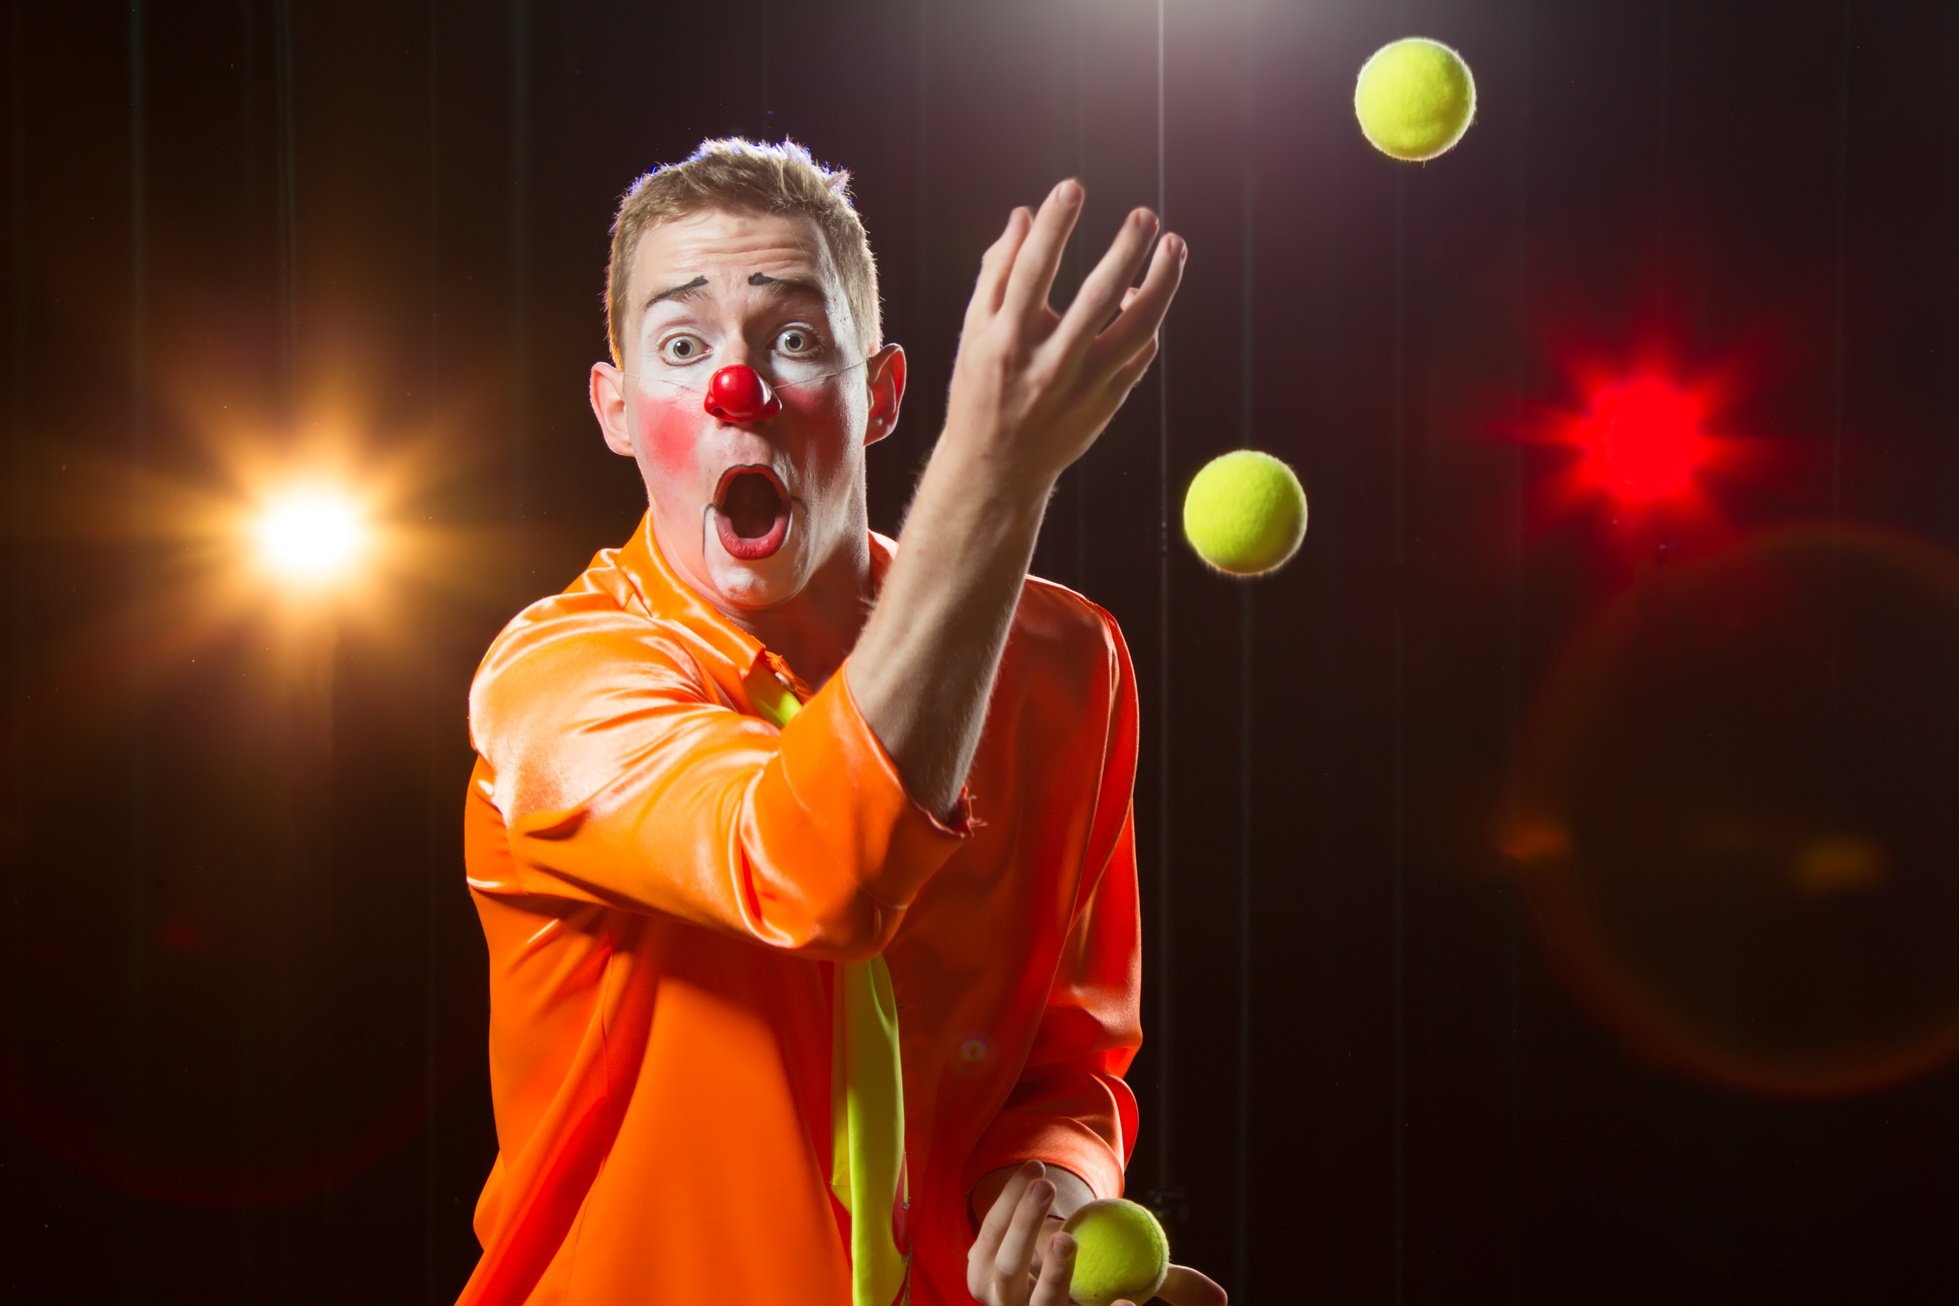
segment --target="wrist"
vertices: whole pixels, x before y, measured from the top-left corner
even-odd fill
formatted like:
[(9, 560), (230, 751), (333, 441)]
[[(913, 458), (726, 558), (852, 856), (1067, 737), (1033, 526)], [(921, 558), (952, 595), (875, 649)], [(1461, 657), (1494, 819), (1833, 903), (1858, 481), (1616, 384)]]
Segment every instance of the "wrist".
[(966, 500), (993, 512), (1037, 527), (1058, 479), (1005, 449), (1005, 442), (967, 438), (961, 423), (949, 423), (935, 446), (920, 487), (920, 497), (935, 477)]

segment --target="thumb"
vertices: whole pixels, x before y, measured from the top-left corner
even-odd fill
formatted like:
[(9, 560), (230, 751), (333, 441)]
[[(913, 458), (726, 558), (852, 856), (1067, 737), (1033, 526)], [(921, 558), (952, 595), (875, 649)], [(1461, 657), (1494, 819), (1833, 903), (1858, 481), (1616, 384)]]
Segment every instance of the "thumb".
[(1173, 1264), (1169, 1268), (1164, 1282), (1156, 1295), (1173, 1306), (1226, 1306), (1228, 1298), (1222, 1286), (1193, 1268)]

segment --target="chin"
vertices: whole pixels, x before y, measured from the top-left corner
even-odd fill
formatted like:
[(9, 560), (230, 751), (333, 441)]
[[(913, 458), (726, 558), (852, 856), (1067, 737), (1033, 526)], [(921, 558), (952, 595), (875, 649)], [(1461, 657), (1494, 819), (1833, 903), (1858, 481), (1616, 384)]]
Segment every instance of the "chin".
[(796, 598), (805, 588), (806, 578), (800, 574), (780, 575), (768, 574), (771, 570), (722, 557), (708, 568), (715, 598), (725, 607), (742, 612), (758, 613), (777, 607)]
[(736, 558), (724, 552), (710, 534), (703, 542), (703, 563), (715, 598), (729, 609), (746, 612), (759, 612), (777, 607), (796, 598), (807, 586), (810, 572), (799, 532), (793, 530), (779, 551), (764, 559), (748, 560)]
[(719, 603), (731, 611), (757, 613), (785, 605), (803, 594), (816, 570), (816, 560), (812, 555), (810, 522), (804, 504), (792, 504), (788, 528), (777, 551), (762, 559), (745, 559), (732, 555), (721, 547), (711, 516), (703, 514), (701, 555), (707, 578)]

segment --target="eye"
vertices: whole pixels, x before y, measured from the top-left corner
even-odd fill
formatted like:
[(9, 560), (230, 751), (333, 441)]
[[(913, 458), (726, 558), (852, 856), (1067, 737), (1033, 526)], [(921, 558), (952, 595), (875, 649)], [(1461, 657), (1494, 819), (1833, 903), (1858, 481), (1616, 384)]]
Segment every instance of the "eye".
[(820, 348), (820, 339), (812, 329), (800, 326), (792, 326), (784, 329), (777, 335), (776, 346), (781, 353), (793, 356), (808, 355), (817, 352)]
[(669, 363), (685, 363), (694, 361), (707, 352), (706, 344), (698, 337), (685, 334), (677, 334), (662, 341), (659, 347), (659, 353), (662, 360)]

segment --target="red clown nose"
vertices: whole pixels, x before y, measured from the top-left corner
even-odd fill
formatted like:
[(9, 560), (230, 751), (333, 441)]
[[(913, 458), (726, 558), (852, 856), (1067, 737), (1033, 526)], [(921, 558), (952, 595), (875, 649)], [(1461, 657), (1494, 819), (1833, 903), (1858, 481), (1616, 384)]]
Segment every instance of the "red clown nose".
[(743, 364), (732, 364), (716, 371), (710, 381), (704, 407), (710, 415), (729, 422), (748, 423), (769, 419), (779, 413), (782, 404), (762, 376), (752, 368)]

